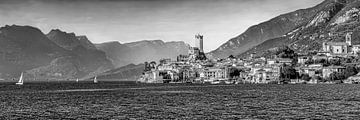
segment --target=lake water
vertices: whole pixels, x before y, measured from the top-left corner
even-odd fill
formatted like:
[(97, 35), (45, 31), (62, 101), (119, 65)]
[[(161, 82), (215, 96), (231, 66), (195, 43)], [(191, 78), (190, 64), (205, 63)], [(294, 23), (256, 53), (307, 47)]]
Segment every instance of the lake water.
[(360, 118), (360, 85), (347, 85), (343, 84), (331, 85), (253, 85), (249, 84), (243, 85), (205, 85), (183, 84), (172, 85), (168, 84), (141, 84), (117, 82), (101, 82), (97, 84), (82, 82), (83, 83), (67, 82), (41, 82), (37, 83), (29, 83), (22, 86), (12, 85), (15, 83), (0, 83), (0, 119), (108, 119), (356, 119)]

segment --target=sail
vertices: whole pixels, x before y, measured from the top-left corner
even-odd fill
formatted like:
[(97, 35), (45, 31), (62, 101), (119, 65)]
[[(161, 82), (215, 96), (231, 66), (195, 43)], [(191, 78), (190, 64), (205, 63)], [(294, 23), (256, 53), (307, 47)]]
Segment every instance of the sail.
[(95, 75), (94, 79), (94, 83), (98, 83), (97, 78)]
[(79, 79), (76, 79), (76, 82), (79, 82)]
[(15, 84), (19, 85), (23, 85), (24, 79), (23, 81), (24, 77), (23, 79), (23, 74), (22, 72), (18, 82)]

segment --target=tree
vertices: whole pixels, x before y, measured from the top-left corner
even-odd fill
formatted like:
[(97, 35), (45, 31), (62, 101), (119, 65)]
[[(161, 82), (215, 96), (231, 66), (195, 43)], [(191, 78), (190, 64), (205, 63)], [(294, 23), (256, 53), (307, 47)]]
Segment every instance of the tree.
[(232, 59), (236, 59), (237, 58), (232, 55), (231, 54), (228, 58)]
[(316, 61), (315, 59), (315, 64), (324, 64), (328, 61), (327, 60), (323, 59), (317, 59)]
[(279, 47), (275, 54), (279, 57), (282, 58), (289, 58), (294, 59), (298, 56), (297, 55), (294, 50), (293, 50), (287, 46), (281, 46), (283, 47)]
[(312, 60), (307, 60), (305, 63), (305, 64), (310, 65), (310, 64), (314, 64), (314, 61)]
[(343, 74), (344, 74), (345, 78), (347, 78), (351, 76), (356, 75), (359, 71), (355, 68), (357, 67), (351, 66), (347, 66)]
[(338, 79), (336, 73), (331, 73), (329, 76), (328, 81), (334, 81)]
[(150, 62), (150, 70), (153, 69), (157, 68), (156, 67), (156, 63), (157, 62), (154, 61)]
[(230, 71), (229, 73), (231, 78), (238, 77), (240, 76), (240, 72), (242, 72), (242, 70), (240, 69), (234, 68), (230, 68), (229, 72)]
[(311, 77), (307, 74), (303, 74), (301, 77), (301, 79), (306, 81), (310, 81)]
[(341, 63), (342, 62), (338, 59), (331, 59), (330, 61), (329, 59), (329, 64), (332, 65), (340, 65)]
[(286, 81), (289, 81), (290, 79), (294, 79), (298, 78), (298, 74), (295, 69), (291, 66), (289, 66), (285, 64), (283, 64), (280, 71), (280, 79), (282, 79)]

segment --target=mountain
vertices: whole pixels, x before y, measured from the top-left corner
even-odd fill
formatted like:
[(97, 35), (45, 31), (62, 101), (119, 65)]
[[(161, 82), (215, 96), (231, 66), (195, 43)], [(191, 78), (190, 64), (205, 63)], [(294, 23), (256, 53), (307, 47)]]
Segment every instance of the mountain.
[(298, 10), (290, 13), (280, 15), (268, 21), (253, 26), (249, 28), (243, 33), (238, 36), (231, 39), (225, 43), (215, 50), (208, 53), (208, 55), (217, 58), (222, 58), (226, 57), (230, 55), (237, 55), (243, 53), (252, 48), (266, 41), (266, 40), (278, 38), (295, 29), (307, 24), (311, 20), (325, 7), (326, 7), (331, 0), (327, 0), (316, 6), (311, 8)]
[(85, 36), (76, 36), (75, 33), (67, 33), (58, 29), (54, 29), (50, 31), (46, 36), (55, 43), (60, 46), (68, 50), (71, 50), (79, 46), (81, 46), (87, 49), (96, 49), (95, 45), (89, 41), (87, 37)]
[[(348, 33), (353, 32), (352, 37), (352, 41), (355, 45), (360, 43), (360, 26), (360, 1), (354, 0), (327, 0), (311, 9), (316, 9), (317, 13), (305, 22), (307, 23), (297, 27), (280, 37), (269, 40), (262, 43), (242, 54), (239, 56), (246, 56), (247, 54), (256, 52), (259, 55), (264, 54), (269, 49), (278, 47), (282, 45), (288, 46), (294, 50), (301, 53), (306, 53), (310, 51), (317, 51), (321, 49), (323, 42), (334, 41), (338, 42), (341, 41), (345, 42), (345, 35)], [(273, 44), (278, 43), (280, 44)]]
[[(55, 30), (51, 30), (47, 35), (48, 38), (59, 46), (67, 50), (73, 54), (69, 57), (58, 58), (51, 62), (51, 64), (47, 66), (44, 66), (40, 68), (29, 71), (29, 73), (32, 73), (38, 77), (40, 76), (35, 74), (37, 70), (39, 74), (46, 72), (47, 73), (52, 73), (52, 78), (61, 79), (61, 78), (66, 79), (70, 79), (76, 77), (80, 77), (91, 76), (105, 71), (114, 68), (110, 60), (108, 60), (106, 55), (103, 51), (96, 49), (95, 45), (88, 40), (86, 36), (76, 36), (75, 33), (67, 33), (57, 29)], [(70, 70), (65, 70), (69, 68), (73, 68)], [(65, 68), (63, 69), (57, 69), (59, 68)], [(47, 77), (50, 75), (44, 75)], [(58, 76), (54, 75), (57, 74)]]
[(143, 41), (133, 42), (131, 43), (121, 44), (118, 42), (111, 42), (99, 44), (96, 45), (97, 48), (105, 52), (110, 60), (111, 60), (116, 67), (119, 67), (133, 63), (133, 64), (137, 64), (142, 63), (148, 61), (158, 61), (163, 58), (170, 58), (174, 60), (175, 60), (178, 55), (183, 54), (188, 54), (189, 45), (183, 42), (164, 42), (160, 40), (145, 40)]
[(96, 47), (86, 36), (82, 35), (83, 36), (76, 36), (76, 37), (79, 41), (81, 46), (82, 46), (88, 49), (98, 49)]
[(25, 72), (25, 79), (36, 79), (40, 80), (53, 79), (68, 79), (87, 76), (91, 74), (100, 73), (113, 68), (112, 64), (106, 57), (105, 53), (96, 49), (94, 45), (83, 37), (81, 37), (82, 41), (76, 37), (74, 33), (66, 33), (59, 30), (53, 30), (47, 36), (37, 28), (29, 26), (21, 26), (15, 25), (9, 26), (7, 25), (0, 28), (0, 78), (7, 78), (5, 79), (17, 78), (21, 72)]
[(39, 29), (29, 26), (20, 26), (14, 25), (10, 26), (6, 25), (5, 27), (1, 27), (0, 30), (0, 77), (9, 78), (19, 75), (20, 73), (30, 69), (46, 65), (50, 63), (54, 59), (59, 57), (68, 56), (72, 54), (48, 39)]
[(129, 81), (133, 81), (137, 80), (139, 76), (141, 76), (144, 70), (144, 64), (140, 64), (136, 65), (134, 64), (130, 64), (119, 68), (107, 71), (103, 73), (98, 76), (99, 79), (108, 80), (120, 80)]

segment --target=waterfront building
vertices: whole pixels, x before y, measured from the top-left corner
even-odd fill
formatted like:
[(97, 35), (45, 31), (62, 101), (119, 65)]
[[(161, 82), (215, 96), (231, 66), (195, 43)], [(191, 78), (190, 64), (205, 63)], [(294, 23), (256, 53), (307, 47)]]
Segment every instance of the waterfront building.
[(342, 66), (327, 66), (329, 67), (324, 67), (322, 71), (323, 75), (323, 76), (321, 77), (326, 78), (330, 77), (330, 74), (335, 73), (339, 73), (343, 72), (346, 68)]
[(319, 80), (315, 78), (311, 78), (310, 81), (307, 82), (307, 84), (318, 84), (319, 82)]
[(311, 64), (313, 65), (304, 66), (296, 68), (299, 74), (307, 74), (311, 77), (317, 76), (321, 76), (321, 72), (323, 68), (323, 65), (321, 64)]
[(229, 76), (228, 68), (207, 68), (203, 70), (204, 78), (206, 80), (226, 80), (230, 77)]
[(160, 76), (159, 71), (146, 71), (140, 78), (138, 81), (140, 82), (147, 83), (163, 83), (163, 76)]

